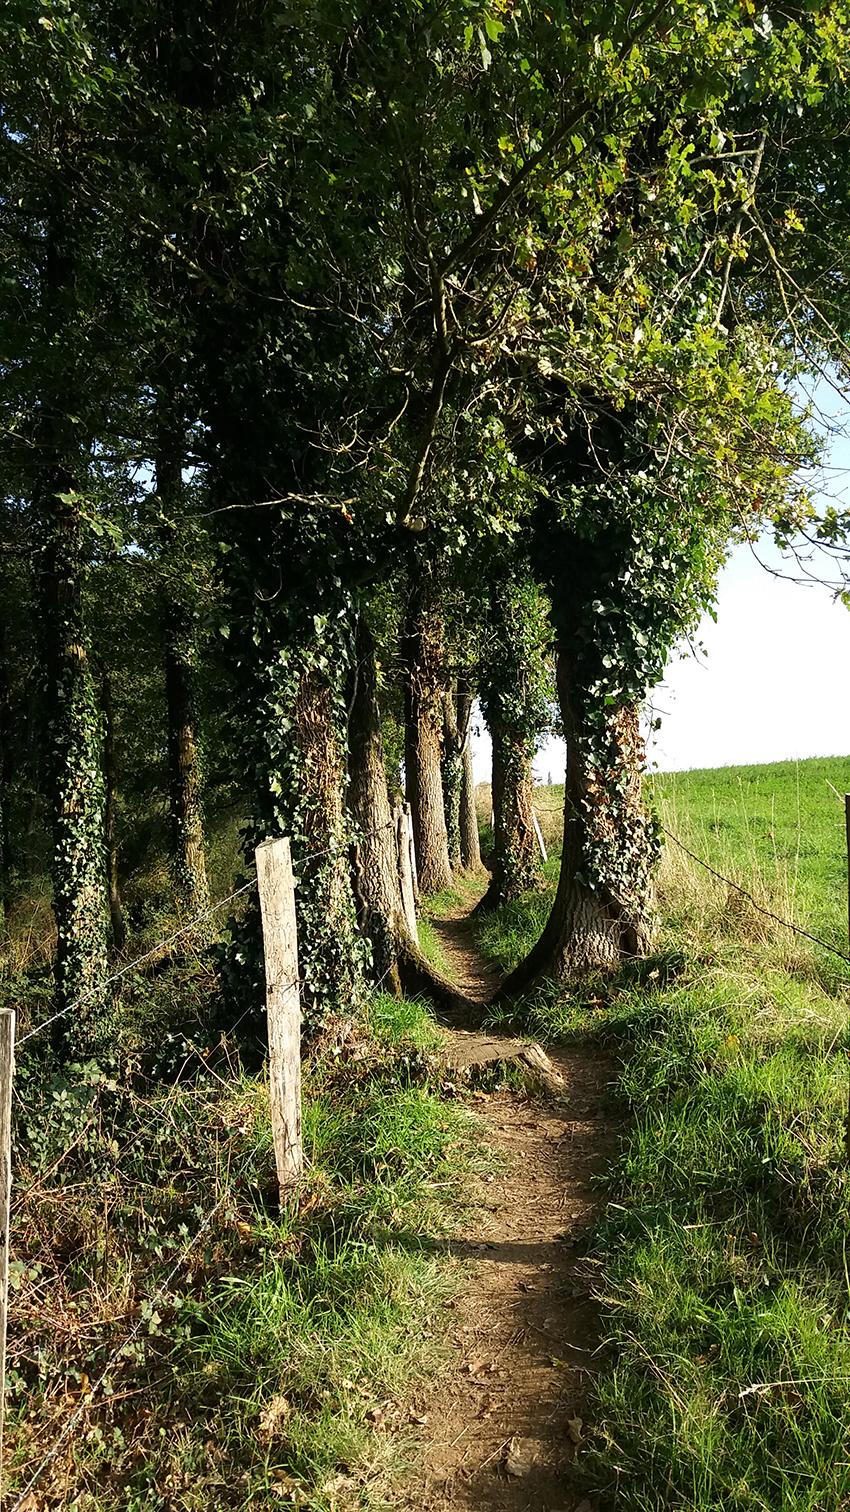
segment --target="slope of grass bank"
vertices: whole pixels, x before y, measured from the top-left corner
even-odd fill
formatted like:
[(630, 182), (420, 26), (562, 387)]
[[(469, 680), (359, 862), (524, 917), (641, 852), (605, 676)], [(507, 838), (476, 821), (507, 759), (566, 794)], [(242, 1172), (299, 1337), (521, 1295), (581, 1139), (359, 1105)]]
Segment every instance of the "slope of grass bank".
[[(846, 1151), (848, 974), (839, 961), (774, 925), (670, 846), (660, 878), (664, 925), (658, 960), (634, 979), (593, 983), (575, 1000), (544, 992), (524, 1008), (535, 1034), (597, 1036), (617, 1055), (626, 1131), (619, 1159), (607, 1182), (608, 1209), (586, 1258), (607, 1342), (582, 1473), (603, 1504), (638, 1512), (681, 1509), (705, 1512), (835, 1512), (850, 1505), (850, 1257), (850, 1165)], [(798, 922), (841, 942), (839, 922), (846, 906), (843, 815), (828, 785), (846, 786), (849, 763), (814, 763), (770, 771), (686, 774), (661, 780), (662, 821), (755, 891), (783, 915), (791, 901)], [(533, 896), (481, 929), (481, 944), (506, 965), (536, 937), (544, 904)]]
[(330, 1023), (305, 1068), (304, 1136), (308, 1170), (297, 1200), (278, 1212), (266, 1085), (241, 1064), (235, 1041), (211, 1047), (177, 1035), (174, 1064), (145, 1072), (129, 1064), (113, 1077), (88, 1067), (58, 1069), (24, 1050), (19, 1068), (5, 1485), (19, 1492), (58, 1442), (59, 1452), (39, 1477), (32, 1507), (73, 1506), (83, 1512), (273, 1508), (283, 1503), (324, 1512), (386, 1504), (387, 1477), (403, 1462), (415, 1430), (414, 1394), (439, 1361), (442, 1308), (457, 1279), (454, 1262), (434, 1250), (433, 1237), (451, 1233), (470, 1198), (470, 1176), (485, 1160), (471, 1115), (442, 1097), (434, 1050), (442, 1036), (422, 1006), (376, 995), (366, 1015)]

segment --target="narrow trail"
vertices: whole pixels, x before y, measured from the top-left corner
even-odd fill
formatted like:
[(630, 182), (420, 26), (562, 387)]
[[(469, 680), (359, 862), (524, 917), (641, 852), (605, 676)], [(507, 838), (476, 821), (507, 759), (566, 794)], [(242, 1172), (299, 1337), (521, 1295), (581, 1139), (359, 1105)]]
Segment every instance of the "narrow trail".
[[(474, 1228), (449, 1243), (450, 1253), (473, 1262), (455, 1304), (450, 1336), (455, 1362), (420, 1407), (427, 1421), (425, 1447), (419, 1469), (406, 1488), (402, 1506), (432, 1512), (605, 1512), (575, 1489), (572, 1465), (584, 1439), (583, 1405), (593, 1371), (598, 1325), (576, 1250), (599, 1205), (591, 1181), (613, 1156), (617, 1127), (606, 1105), (611, 1066), (586, 1047), (563, 1047), (548, 1056), (564, 1081), (563, 1092), (530, 1094), (507, 1090), (477, 1095), (476, 1111), (485, 1124), (485, 1137), (504, 1167), (481, 1184), (479, 1213)], [(470, 997), (482, 997), (497, 984), (493, 969), (479, 957), (469, 919), (459, 910), (455, 917), (434, 922), (445, 955), (459, 984)], [(514, 1044), (503, 1036), (478, 1036), (449, 1029), (450, 1052), (458, 1058), (469, 1052), (471, 1040), (490, 1043), (490, 1060)]]

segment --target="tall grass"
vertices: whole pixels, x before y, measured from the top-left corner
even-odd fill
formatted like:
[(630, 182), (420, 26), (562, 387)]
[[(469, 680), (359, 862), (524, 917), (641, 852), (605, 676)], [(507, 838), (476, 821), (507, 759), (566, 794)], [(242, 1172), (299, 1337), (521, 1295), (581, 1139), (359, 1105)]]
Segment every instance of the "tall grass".
[[(584, 986), (578, 995), (541, 991), (524, 1009), (539, 1035), (588, 1037), (606, 1046), (616, 1065), (624, 1131), (620, 1154), (605, 1184), (605, 1210), (585, 1263), (600, 1304), (604, 1349), (581, 1474), (602, 1505), (632, 1512), (840, 1512), (850, 1506), (850, 1164), (846, 1150), (848, 971), (834, 957), (769, 920), (668, 842), (660, 880), (663, 927), (656, 960)], [(850, 784), (850, 761), (834, 760), (653, 779), (663, 824), (776, 913), (845, 948), (846, 888), (843, 815), (835, 794)], [(532, 896), (488, 924), (479, 938), (494, 957), (507, 965), (532, 944), (546, 905)]]
[[(39, 1484), (33, 1506), (72, 1506), (91, 1512), (147, 1512), (163, 1506), (193, 1512), (297, 1506), (323, 1512), (388, 1505), (390, 1483), (416, 1432), (414, 1394), (442, 1357), (443, 1304), (459, 1280), (456, 1264), (436, 1241), (453, 1232), (475, 1194), (471, 1177), (489, 1163), (474, 1116), (441, 1096), (433, 1053), (444, 1037), (423, 1005), (376, 994), (359, 1020), (347, 1014), (335, 1039), (333, 1024), (305, 1066), (304, 1141), (307, 1171), (296, 1198), (278, 1211), (267, 1086), (240, 1069), (237, 1044), (222, 1042), (214, 1055), (178, 1035), (174, 1073), (145, 1081), (137, 1064), (116, 1079), (90, 1067), (62, 1069), (28, 1052), (22, 1058), (17, 1129), (5, 1489), (20, 1489), (105, 1367), (108, 1375), (56, 1464)], [(159, 1008), (154, 1020), (166, 1039)]]

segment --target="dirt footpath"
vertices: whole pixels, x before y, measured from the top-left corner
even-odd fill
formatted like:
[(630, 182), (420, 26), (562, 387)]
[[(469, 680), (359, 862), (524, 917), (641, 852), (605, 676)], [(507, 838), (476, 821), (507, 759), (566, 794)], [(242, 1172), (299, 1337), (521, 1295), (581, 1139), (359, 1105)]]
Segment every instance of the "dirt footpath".
[[(485, 1512), (587, 1512), (595, 1505), (576, 1491), (571, 1467), (584, 1439), (584, 1400), (593, 1370), (597, 1336), (595, 1311), (580, 1271), (576, 1247), (598, 1209), (592, 1181), (615, 1154), (616, 1126), (607, 1107), (611, 1067), (592, 1051), (582, 1047), (548, 1052), (564, 1083), (563, 1092), (530, 1096), (508, 1090), (474, 1096), (487, 1141), (507, 1166), (484, 1185), (484, 1221), (449, 1246), (453, 1254), (471, 1259), (468, 1280), (455, 1304), (451, 1338), (456, 1362), (421, 1408), (428, 1419), (423, 1460), (399, 1505), (411, 1508)], [(446, 956), (462, 951), (463, 989), (475, 988), (475, 952), (470, 932), (457, 917), (440, 931)]]

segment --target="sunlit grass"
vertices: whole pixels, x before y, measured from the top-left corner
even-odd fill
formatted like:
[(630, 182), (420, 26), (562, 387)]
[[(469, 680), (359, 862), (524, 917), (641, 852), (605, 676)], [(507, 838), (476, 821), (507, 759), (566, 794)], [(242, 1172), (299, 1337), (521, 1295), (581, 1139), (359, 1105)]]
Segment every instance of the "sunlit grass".
[[(573, 996), (543, 988), (522, 1005), (525, 1026), (543, 1038), (583, 1036), (606, 1048), (618, 1070), (624, 1129), (621, 1150), (604, 1188), (607, 1204), (587, 1260), (607, 1347), (592, 1406), (589, 1442), (578, 1462), (589, 1492), (627, 1512), (839, 1512), (850, 1504), (850, 1329), (850, 1256), (850, 1166), (846, 1149), (848, 976), (840, 961), (768, 919), (668, 843), (661, 874), (662, 934), (657, 958), (582, 986)], [(663, 823), (716, 868), (751, 891), (762, 905), (844, 949), (846, 905), (843, 811), (835, 793), (850, 785), (850, 761), (836, 760), (653, 778)], [(546, 899), (531, 894), (479, 927), (481, 945), (503, 966), (511, 966), (534, 943), (546, 912)]]

